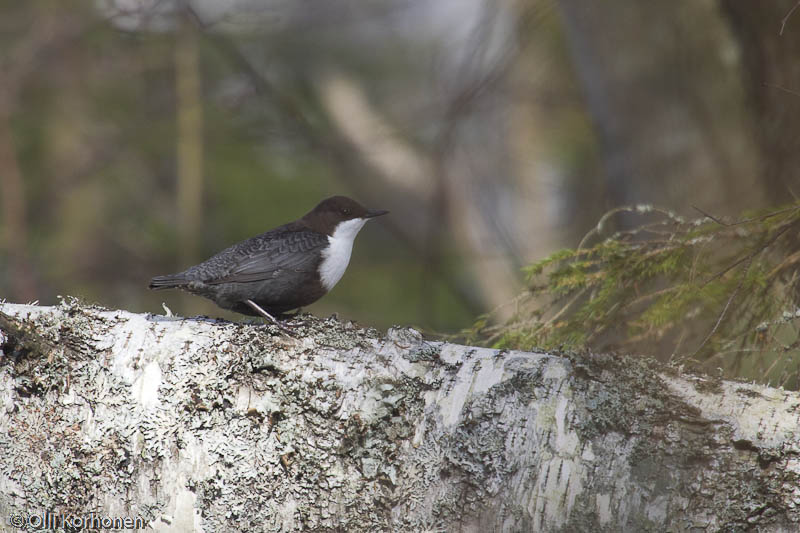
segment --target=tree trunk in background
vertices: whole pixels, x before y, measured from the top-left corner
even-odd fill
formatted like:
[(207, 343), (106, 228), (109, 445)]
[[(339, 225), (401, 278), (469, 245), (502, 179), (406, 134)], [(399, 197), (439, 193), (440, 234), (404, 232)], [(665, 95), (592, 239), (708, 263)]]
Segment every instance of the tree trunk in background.
[[(519, 266), (505, 245), (509, 241), (501, 237), (496, 226), (492, 224), (487, 211), (501, 218), (508, 215), (499, 209), (492, 210), (476, 204), (480, 197), (489, 205), (497, 204), (496, 197), (507, 188), (499, 185), (493, 194), (471, 194), (482, 182), (481, 178), (466, 171), (456, 172), (457, 163), (451, 144), (429, 157), (417, 150), (399, 135), (389, 120), (370, 105), (362, 88), (341, 73), (331, 73), (320, 86), (322, 99), (335, 124), (365, 163), (380, 180), (414, 199), (407, 207), (400, 205), (404, 212), (394, 214), (404, 222), (395, 226), (422, 256), (422, 274), (420, 312), (423, 322), (431, 323), (436, 315), (433, 279), (439, 277), (444, 262), (443, 253), (453, 248), (473, 259), (461, 267), (470, 273), (475, 281), (470, 288), (482, 305), (476, 305), (476, 314), (484, 309), (493, 309), (508, 303), (520, 290), (518, 279)], [(442, 243), (444, 233), (456, 237)], [(508, 313), (498, 312), (498, 316), (507, 318)]]
[(203, 158), (202, 103), (197, 30), (188, 22), (184, 22), (176, 34), (175, 53), (175, 72), (177, 120), (177, 154), (176, 158), (177, 182), (177, 210), (180, 235), (180, 248), (182, 264), (187, 265), (197, 261), (199, 238), (202, 226)]
[(8, 97), (0, 87), (0, 207), (2, 214), (0, 229), (0, 250), (4, 251), (8, 279), (15, 281), (10, 286), (10, 293), (3, 296), (29, 302), (34, 301), (37, 297), (36, 285), (28, 252), (28, 247), (25, 193), (9, 120), (9, 107), (7, 103)]
[(616, 0), (601, 3), (590, 0), (563, 0), (558, 2), (574, 67), (597, 133), (606, 175), (608, 208), (639, 203), (653, 203), (687, 212), (690, 205), (700, 205), (719, 213), (736, 214), (741, 209), (761, 206), (761, 200), (752, 169), (755, 155), (741, 132), (746, 131), (743, 106), (736, 93), (736, 71), (721, 60), (726, 34), (716, 12), (696, 2), (645, 3)]
[(773, 203), (783, 203), (800, 196), (800, 120), (800, 30), (800, 9), (786, 17), (797, 4), (797, 0), (778, 0), (770, 2), (755, 2), (748, 0), (722, 0), (721, 5), (729, 20), (740, 49), (744, 84), (747, 89), (753, 118), (753, 130), (760, 150), (761, 160), (760, 172)]
[(386, 336), (334, 320), (306, 317), (290, 339), (271, 326), (163, 317), (100, 309), (68, 301), (57, 307), (2, 304), (0, 323), (0, 515), (4, 520), (48, 512), (79, 516), (140, 517), (157, 531), (632, 531), (797, 531), (800, 525), (799, 394), (760, 386), (689, 376), (637, 359), (615, 356), (572, 356), (492, 350), (422, 340), (414, 330), (390, 330)]

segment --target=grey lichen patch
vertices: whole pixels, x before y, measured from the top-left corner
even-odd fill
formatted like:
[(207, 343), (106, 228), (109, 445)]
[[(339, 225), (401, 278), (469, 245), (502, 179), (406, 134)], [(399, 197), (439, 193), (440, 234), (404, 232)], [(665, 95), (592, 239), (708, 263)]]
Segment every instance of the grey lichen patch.
[(697, 416), (697, 410), (681, 402), (669, 393), (658, 372), (662, 365), (643, 357), (632, 357), (619, 355), (580, 353), (570, 353), (569, 357), (576, 370), (575, 386), (587, 400), (581, 408), (586, 409), (586, 416), (580, 416), (578, 426), (581, 437), (586, 440), (612, 431), (627, 435), (635, 435), (647, 430), (647, 421), (670, 411), (681, 411), (688, 415)]
[[(35, 324), (40, 341), (52, 349), (50, 353), (22, 359), (31, 363), (26, 369), (17, 364), (7, 379), (18, 384), (11, 399), (19, 408), (10, 410), (4, 424), (8, 429), (0, 439), (5, 452), (0, 474), (8, 484), (21, 488), (11, 503), (11, 508), (24, 513), (26, 508), (55, 510), (77, 514), (103, 506), (101, 501), (121, 502), (129, 500), (131, 488), (142, 490), (141, 475), (153, 468), (153, 462), (172, 457), (175, 452), (175, 437), (180, 429), (169, 409), (160, 408), (142, 409), (132, 393), (129, 376), (117, 369), (111, 347), (128, 336), (123, 327), (125, 320), (106, 310), (95, 307), (84, 307), (74, 301), (66, 301), (53, 310), (31, 309), (30, 317), (21, 319), (20, 325)], [(167, 503), (162, 497), (158, 505), (145, 501), (117, 510), (126, 515), (154, 519), (157, 508)], [(37, 395), (26, 394), (19, 386), (38, 378), (37, 383), (58, 383), (58, 387), (48, 386)], [(171, 398), (175, 407), (181, 402), (185, 387), (172, 387), (166, 382), (160, 393), (178, 392), (171, 396), (160, 394), (161, 399)], [(40, 412), (38, 425), (30, 426), (31, 415)], [(84, 484), (88, 478), (98, 490), (87, 491)], [(37, 472), (51, 472), (31, 480), (26, 477)], [(31, 371), (32, 376), (22, 375), (19, 371)], [(110, 331), (115, 327), (122, 330), (115, 334)]]
[[(357, 467), (364, 478), (378, 483), (377, 488), (388, 497), (400, 482), (398, 472), (400, 467), (397, 462), (399, 456), (413, 434), (416, 422), (423, 413), (423, 403), (420, 398), (420, 386), (418, 381), (407, 378), (393, 381), (382, 379), (368, 382), (361, 407), (344, 421), (342, 438), (337, 451), (340, 457), (355, 458), (357, 462)], [(388, 520), (390, 508), (387, 504), (384, 511)]]
[(423, 342), (418, 342), (415, 349), (409, 350), (404, 357), (411, 362), (417, 362), (424, 361), (429, 362), (438, 360), (441, 352), (441, 343)]
[[(384, 437), (390, 432), (395, 438), (406, 437), (410, 431), (410, 421), (397, 412), (379, 410), (380, 415), (368, 420), (353, 412), (341, 419), (341, 391), (330, 384), (304, 378), (304, 364), (282, 375), (279, 381), (265, 375), (256, 388), (268, 389), (280, 415), (260, 425), (250, 422), (242, 425), (231, 419), (222, 425), (226, 436), (224, 446), (212, 452), (216, 473), (198, 484), (199, 498), (211, 517), (226, 512), (233, 517), (260, 516), (260, 524), (285, 524), (287, 509), (295, 509), (290, 518), (297, 529), (311, 529), (340, 527), (356, 531), (363, 530), (361, 524), (380, 524), (388, 528), (388, 509), (362, 497), (364, 493), (381, 493), (380, 484), (397, 482), (391, 462), (396, 446)], [(375, 401), (383, 407), (393, 405), (395, 394), (403, 395), (402, 388), (384, 383), (374, 386), (379, 396)], [(253, 442), (252, 431), (261, 431), (257, 448), (247, 444)], [(355, 487), (350, 480), (355, 472), (364, 484)], [(342, 420), (331, 427), (331, 421), (338, 418)], [(305, 364), (315, 365), (310, 358)], [(348, 510), (345, 520), (342, 512)]]
[[(7, 366), (11, 374), (15, 379), (14, 388), (16, 395), (26, 398), (33, 396), (42, 397), (52, 390), (60, 391), (66, 389), (68, 385), (72, 366), (80, 361), (82, 355), (61, 342), (62, 338), (56, 321), (47, 315), (40, 322), (26, 318), (16, 319), (3, 314), (0, 305), (0, 326), (5, 332), (5, 340), (0, 358), (0, 366)], [(7, 408), (13, 408), (11, 396), (6, 396)]]
[(294, 336), (298, 338), (312, 338), (317, 345), (342, 350), (349, 350), (354, 348), (368, 346), (370, 341), (380, 337), (379, 332), (373, 328), (362, 328), (353, 322), (341, 322), (336, 317), (318, 318), (309, 314), (300, 314), (292, 321), (295, 325), (291, 327)]
[(410, 327), (398, 327), (396, 326), (389, 329), (386, 334), (385, 339), (394, 343), (402, 347), (409, 347), (420, 343), (423, 339), (422, 333)]
[(0, 331), (2, 331), (2, 347), (3, 363), (8, 365), (9, 361), (19, 362), (24, 359), (39, 359), (46, 358), (54, 348), (52, 341), (47, 341), (39, 331), (39, 327), (33, 321), (9, 316), (2, 313), (2, 306), (0, 306)]
[[(117, 475), (128, 466), (122, 458), (129, 457), (129, 453), (119, 445), (119, 437), (107, 434), (103, 454), (86, 438), (82, 429), (86, 419), (76, 406), (75, 387), (82, 387), (84, 379), (95, 377), (95, 373), (86, 362), (85, 354), (61, 346), (57, 317), (50, 313), (42, 313), (39, 320), (31, 318), (15, 319), (18, 328), (12, 337), (22, 331), (27, 339), (21, 343), (45, 348), (21, 353), (13, 345), (4, 347), (5, 374), (0, 376), (0, 385), (6, 404), (4, 416), (0, 418), (4, 427), (0, 434), (0, 447), (4, 460), (0, 462), (0, 476), (6, 486), (15, 487), (9, 494), (8, 508), (13, 509), (22, 502), (37, 502), (39, 509), (58, 509), (72, 513), (83, 512), (90, 507), (92, 496), (84, 487), (85, 479), (95, 479), (99, 484), (117, 482), (124, 486), (129, 479), (126, 474)], [(83, 398), (89, 408), (96, 407), (96, 397), (90, 394)]]

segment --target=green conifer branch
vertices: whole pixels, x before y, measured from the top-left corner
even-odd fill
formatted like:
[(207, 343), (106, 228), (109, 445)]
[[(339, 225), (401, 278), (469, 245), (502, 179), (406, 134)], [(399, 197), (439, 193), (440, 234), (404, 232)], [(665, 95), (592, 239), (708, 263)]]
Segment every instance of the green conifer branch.
[[(681, 363), (692, 363), (710, 370), (723, 369), (728, 375), (760, 380), (796, 389), (800, 384), (800, 230), (800, 204), (766, 212), (750, 214), (732, 223), (699, 210), (704, 217), (688, 221), (669, 211), (649, 206), (622, 207), (605, 214), (577, 248), (560, 250), (524, 268), (528, 289), (514, 301), (515, 312), (509, 321), (496, 325), (492, 313), (480, 317), (466, 335), (497, 347), (527, 349), (582, 348), (646, 353)], [(603, 239), (614, 215), (625, 212), (648, 218), (640, 227), (618, 231)]]

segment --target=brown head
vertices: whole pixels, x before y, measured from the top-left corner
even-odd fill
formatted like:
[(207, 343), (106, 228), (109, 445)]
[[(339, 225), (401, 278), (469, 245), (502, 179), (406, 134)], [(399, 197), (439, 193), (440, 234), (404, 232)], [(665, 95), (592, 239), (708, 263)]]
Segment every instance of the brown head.
[(354, 200), (344, 196), (333, 196), (322, 201), (300, 220), (307, 226), (317, 232), (332, 236), (341, 223), (349, 221), (355, 221), (360, 222), (359, 227), (368, 219), (387, 214), (386, 210), (367, 209)]

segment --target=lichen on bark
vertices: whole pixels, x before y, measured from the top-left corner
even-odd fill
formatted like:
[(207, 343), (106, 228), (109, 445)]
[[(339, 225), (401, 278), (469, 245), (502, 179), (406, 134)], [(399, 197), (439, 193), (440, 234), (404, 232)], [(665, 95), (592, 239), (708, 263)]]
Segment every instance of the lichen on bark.
[(90, 510), (112, 516), (139, 516), (158, 531), (419, 531), (556, 531), (733, 530), (796, 531), (800, 519), (798, 394), (761, 386), (687, 375), (647, 360), (608, 355), (535, 353), (494, 350), (427, 341), (412, 329), (398, 328), (383, 334), (334, 319), (303, 318), (291, 337), (270, 325), (133, 314), (85, 305), (69, 298), (57, 307), (2, 304), (0, 321), (4, 339), (0, 375), (0, 514), (51, 512), (84, 514)]

